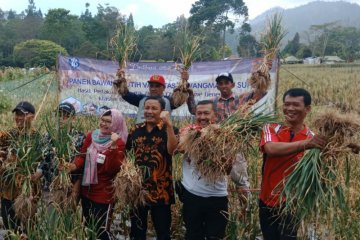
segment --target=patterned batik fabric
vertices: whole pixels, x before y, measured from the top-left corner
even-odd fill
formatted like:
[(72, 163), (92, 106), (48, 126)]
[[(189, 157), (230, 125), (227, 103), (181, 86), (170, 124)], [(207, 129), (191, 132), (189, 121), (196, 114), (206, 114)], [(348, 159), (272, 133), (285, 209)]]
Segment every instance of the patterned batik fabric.
[[(174, 193), (172, 171), (172, 157), (167, 150), (167, 140), (166, 125), (160, 124), (153, 128), (151, 132), (147, 131), (145, 122), (141, 124), (137, 124), (130, 132), (126, 146), (127, 151), (134, 151), (136, 165), (139, 166), (143, 173), (144, 181), (144, 188), (149, 192), (147, 200), (147, 203), (151, 205), (161, 205), (174, 203)], [(178, 134), (178, 130), (174, 128), (175, 134)]]

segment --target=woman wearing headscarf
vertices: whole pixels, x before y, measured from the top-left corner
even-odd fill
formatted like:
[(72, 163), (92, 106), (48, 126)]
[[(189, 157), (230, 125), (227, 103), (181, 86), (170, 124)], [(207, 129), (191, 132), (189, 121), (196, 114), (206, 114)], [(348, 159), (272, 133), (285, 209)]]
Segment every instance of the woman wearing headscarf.
[(83, 175), (81, 183), (80, 194), (82, 202), (82, 209), (85, 222), (88, 227), (95, 227), (97, 234), (97, 239), (112, 239), (111, 235), (109, 231), (114, 201), (114, 194), (113, 181), (120, 169), (121, 164), (124, 160), (124, 155), (125, 143), (127, 139), (128, 133), (125, 120), (120, 112), (115, 109), (111, 109), (104, 112), (100, 117), (99, 128), (89, 133), (84, 141), (80, 155), (76, 157), (74, 163), (68, 165), (69, 171), (74, 171), (77, 169), (83, 169)]

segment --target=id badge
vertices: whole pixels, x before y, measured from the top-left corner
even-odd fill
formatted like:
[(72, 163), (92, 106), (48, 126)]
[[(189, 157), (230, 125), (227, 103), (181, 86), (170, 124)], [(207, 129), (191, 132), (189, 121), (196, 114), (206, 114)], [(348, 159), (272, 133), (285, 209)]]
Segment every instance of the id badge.
[(97, 163), (102, 164), (104, 163), (106, 156), (102, 154), (99, 153), (97, 158), (96, 161)]

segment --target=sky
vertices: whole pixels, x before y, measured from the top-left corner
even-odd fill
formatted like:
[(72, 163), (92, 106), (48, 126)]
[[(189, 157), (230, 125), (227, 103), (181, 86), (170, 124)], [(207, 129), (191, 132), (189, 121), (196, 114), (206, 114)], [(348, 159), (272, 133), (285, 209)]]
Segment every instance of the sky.
[[(174, 22), (178, 16), (183, 15), (188, 18), (191, 5), (197, 0), (35, 0), (36, 7), (44, 13), (53, 8), (64, 8), (70, 10), (72, 14), (79, 15), (85, 11), (85, 3), (90, 3), (90, 10), (94, 16), (97, 12), (97, 8), (98, 4), (105, 6), (108, 4), (119, 9), (119, 12), (128, 16), (131, 12), (134, 18), (135, 24), (138, 28), (145, 25), (152, 25), (155, 27), (160, 27), (168, 23)], [(286, 9), (296, 7), (313, 1), (315, 0), (244, 0), (249, 10), (249, 18), (252, 19), (269, 9), (278, 6)], [(18, 0), (14, 1), (6, 0), (0, 0), (0, 8), (4, 11), (12, 9), (19, 13), (27, 8), (28, 4), (28, 0)], [(360, 0), (343, 0), (345, 1), (360, 4)], [(329, 1), (339, 1), (337, 0), (326, 0)]]

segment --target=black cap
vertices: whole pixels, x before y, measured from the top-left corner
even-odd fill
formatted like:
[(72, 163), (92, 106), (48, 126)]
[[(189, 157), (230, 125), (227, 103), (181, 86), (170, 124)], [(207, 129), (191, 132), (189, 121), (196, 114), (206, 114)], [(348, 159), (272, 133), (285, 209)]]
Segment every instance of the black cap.
[(220, 80), (225, 79), (231, 81), (232, 83), (234, 82), (233, 79), (232, 74), (228, 72), (223, 72), (225, 73), (221, 73), (217, 76), (216, 80), (217, 84)]
[(59, 111), (63, 111), (68, 113), (70, 115), (75, 115), (76, 112), (74, 106), (71, 104), (67, 102), (64, 102), (58, 105), (60, 106), (58, 107)]
[(11, 111), (14, 112), (18, 110), (24, 113), (25, 114), (30, 113), (35, 114), (35, 107), (30, 103), (26, 101), (21, 101), (23, 102), (18, 103), (16, 107)]

